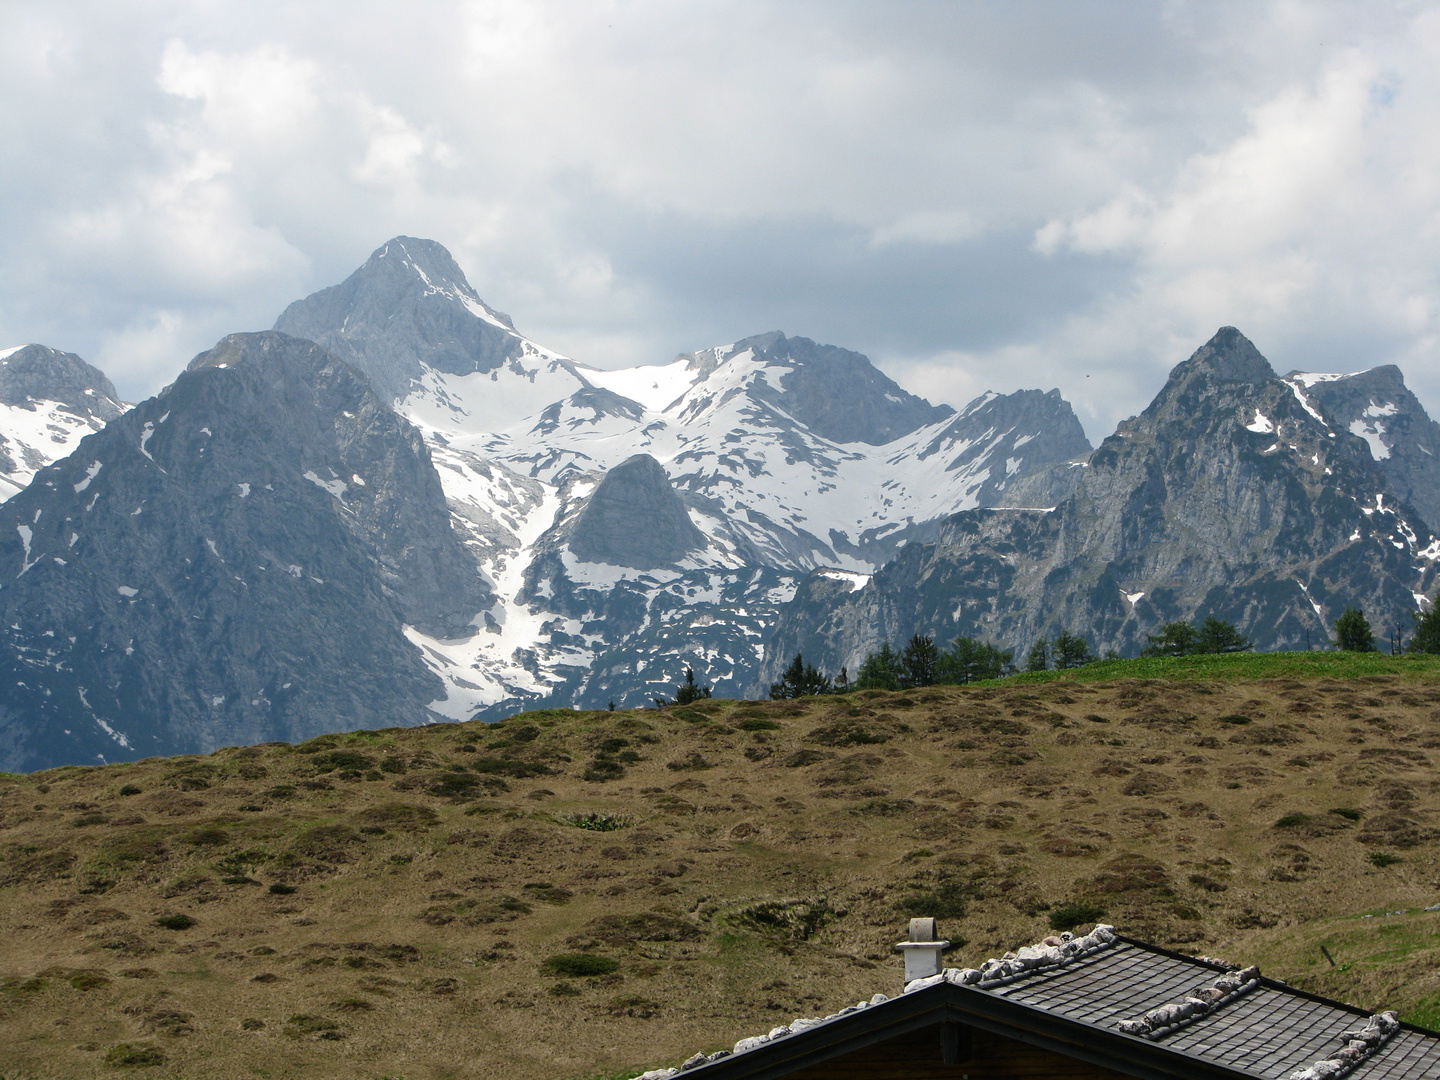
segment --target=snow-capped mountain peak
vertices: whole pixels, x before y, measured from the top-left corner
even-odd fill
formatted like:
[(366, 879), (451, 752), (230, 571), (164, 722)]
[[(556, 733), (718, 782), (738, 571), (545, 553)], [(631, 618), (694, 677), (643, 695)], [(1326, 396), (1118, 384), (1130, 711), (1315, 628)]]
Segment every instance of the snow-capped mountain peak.
[(27, 487), (37, 470), (71, 453), (82, 438), (96, 431), (128, 409), (105, 374), (75, 355), (35, 343), (0, 350), (0, 502)]
[[(983, 397), (960, 414), (907, 392), (858, 353), (773, 331), (679, 356), (668, 363), (607, 370), (574, 361), (533, 341), (481, 298), (446, 250), (431, 241), (397, 236), (343, 282), (289, 306), (275, 328), (316, 341), (367, 374), (380, 393), (425, 433), (459, 531), (495, 590), (495, 604), (476, 616), (471, 640), (438, 641), (410, 631), (450, 690), (435, 709), (458, 718), (558, 691), (569, 700), (643, 700), (684, 658), (727, 693), (747, 689), (773, 615), (803, 574), (826, 566), (864, 575), (946, 514), (1017, 494), (1016, 484), (1038, 470), (1089, 449), (1077, 421), (1057, 393)], [(656, 533), (637, 546), (624, 531)]]

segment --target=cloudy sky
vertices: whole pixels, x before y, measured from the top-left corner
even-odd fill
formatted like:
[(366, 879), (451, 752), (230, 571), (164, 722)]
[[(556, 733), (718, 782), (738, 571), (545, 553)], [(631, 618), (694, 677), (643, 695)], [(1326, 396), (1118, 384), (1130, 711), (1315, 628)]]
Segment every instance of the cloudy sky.
[(287, 302), (343, 278), (392, 234), (426, 235), (450, 247), (480, 293), (539, 342), (601, 367), (646, 363), (773, 328), (864, 351), (911, 390), (959, 405), (984, 389), (1060, 386), (1096, 440), (1150, 399), (1168, 370), (1223, 324), (1239, 325), (1279, 369), (1350, 370), (1397, 362), (1432, 413), (1440, 410), (1440, 6), (1431, 4), (1141, 3), (674, 2), (200, 2), (6, 3), (0, 26), (0, 345), (41, 340), (99, 363), (131, 400), (153, 392), (224, 332), (268, 327)]

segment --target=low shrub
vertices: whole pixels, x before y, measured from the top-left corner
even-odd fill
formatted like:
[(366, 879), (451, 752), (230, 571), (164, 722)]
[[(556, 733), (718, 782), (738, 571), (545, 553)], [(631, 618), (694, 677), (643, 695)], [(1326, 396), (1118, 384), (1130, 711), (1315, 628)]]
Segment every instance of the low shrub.
[(744, 731), (750, 732), (779, 730), (784, 726), (774, 720), (764, 717), (748, 717), (740, 721), (739, 728)]
[(315, 754), (310, 761), (312, 765), (318, 772), (327, 772), (336, 770), (363, 771), (374, 768), (376, 764), (375, 759), (358, 751), (342, 750), (334, 750)]
[(471, 768), (483, 774), (508, 776), (517, 779), (521, 779), (550, 774), (551, 770), (543, 764), (500, 758), (484, 757), (471, 763)]
[(1369, 861), (1377, 868), (1382, 868), (1400, 863), (1404, 861), (1401, 857), (1388, 852), (1378, 851), (1373, 851), (1368, 854)]
[(560, 816), (559, 820), (566, 824), (590, 831), (605, 832), (621, 830), (630, 826), (632, 822), (627, 816), (595, 812), (581, 813), (577, 812)]
[(901, 912), (911, 917), (930, 917), (956, 919), (964, 917), (968, 908), (967, 890), (957, 881), (944, 881), (932, 888), (915, 892), (902, 898), (897, 905)]
[(764, 901), (741, 908), (730, 916), (731, 922), (769, 934), (779, 934), (796, 940), (807, 940), (821, 928), (845, 914), (832, 908), (824, 896), (812, 901), (796, 900)]
[(286, 1023), (286, 1034), (296, 1037), (310, 1035), (320, 1039), (337, 1040), (345, 1038), (345, 1034), (339, 1023), (327, 1017), (311, 1014), (297, 1014), (290, 1017)]
[(105, 1055), (104, 1063), (113, 1068), (151, 1067), (165, 1064), (167, 1057), (164, 1052), (152, 1044), (122, 1043), (111, 1048)]
[(582, 779), (593, 782), (604, 782), (620, 778), (625, 775), (624, 765), (612, 758), (608, 757), (597, 756), (587, 768), (582, 772)]
[(162, 928), (177, 931), (187, 930), (196, 925), (196, 920), (186, 914), (167, 914), (156, 919), (154, 924)]
[(1058, 907), (1051, 910), (1048, 917), (1049, 926), (1056, 931), (1069, 931), (1080, 925), (1096, 923), (1106, 915), (1104, 907), (1089, 901), (1075, 901)]
[(683, 771), (692, 770), (697, 771), (710, 769), (715, 767), (714, 763), (705, 758), (697, 751), (692, 751), (683, 757), (667, 763), (667, 768), (674, 771)]

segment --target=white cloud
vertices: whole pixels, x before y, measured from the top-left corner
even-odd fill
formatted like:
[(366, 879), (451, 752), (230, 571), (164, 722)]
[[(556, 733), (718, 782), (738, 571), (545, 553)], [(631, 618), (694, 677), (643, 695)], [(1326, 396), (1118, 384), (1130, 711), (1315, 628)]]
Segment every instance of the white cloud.
[(484, 296), (554, 348), (597, 363), (636, 363), (775, 327), (868, 352), (916, 390), (959, 404), (987, 387), (1060, 386), (1096, 435), (1146, 402), (1166, 370), (1226, 322), (1241, 326), (1280, 367), (1400, 362), (1427, 400), (1440, 405), (1435, 244), (1440, 217), (1440, 18), (1433, 9), (1298, 3), (916, 5), (903, 17), (872, 3), (438, 2), (415, 12), (389, 3), (205, 5), (161, 1), (86, 8), (17, 3), (0, 7), (0, 230), (0, 340), (46, 340), (100, 360), (129, 396), (151, 391), (224, 332), (267, 326), (287, 301), (340, 279), (391, 234), (429, 235), (451, 247)]

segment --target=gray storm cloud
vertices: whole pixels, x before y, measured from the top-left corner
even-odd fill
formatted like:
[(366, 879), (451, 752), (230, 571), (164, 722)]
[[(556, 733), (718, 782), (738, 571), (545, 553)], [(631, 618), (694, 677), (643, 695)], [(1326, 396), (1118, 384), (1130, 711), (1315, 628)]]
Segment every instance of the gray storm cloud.
[(130, 399), (151, 393), (224, 333), (268, 326), (288, 301), (343, 277), (392, 234), (429, 235), (450, 247), (481, 293), (534, 338), (592, 364), (634, 364), (776, 328), (867, 352), (905, 385), (936, 400), (962, 402), (983, 388), (1061, 387), (1096, 436), (1145, 404), (1164, 372), (1222, 324), (1242, 326), (1279, 368), (1350, 370), (1395, 361), (1427, 403), (1440, 401), (1436, 259), (1440, 203), (1440, 12), (1431, 7), (1304, 4), (530, 3), (4, 5), (0, 15), (0, 346), (40, 340), (100, 364)]

